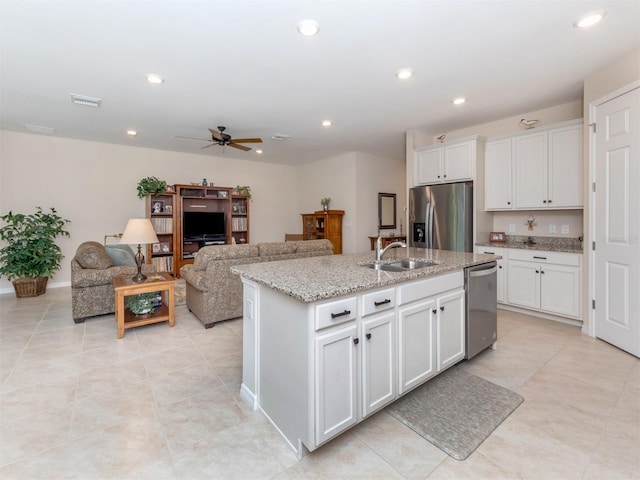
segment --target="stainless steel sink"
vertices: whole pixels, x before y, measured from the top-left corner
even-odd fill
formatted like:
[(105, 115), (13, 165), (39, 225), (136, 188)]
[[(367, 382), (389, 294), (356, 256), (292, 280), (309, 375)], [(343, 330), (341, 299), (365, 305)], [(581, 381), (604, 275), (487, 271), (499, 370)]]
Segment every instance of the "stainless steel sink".
[(402, 272), (411, 270), (424, 268), (433, 266), (438, 265), (438, 262), (432, 261), (428, 261), (407, 259), (403, 259), (403, 260), (391, 263), (385, 263), (377, 265), (375, 263), (364, 265), (368, 268), (385, 271), (396, 272)]

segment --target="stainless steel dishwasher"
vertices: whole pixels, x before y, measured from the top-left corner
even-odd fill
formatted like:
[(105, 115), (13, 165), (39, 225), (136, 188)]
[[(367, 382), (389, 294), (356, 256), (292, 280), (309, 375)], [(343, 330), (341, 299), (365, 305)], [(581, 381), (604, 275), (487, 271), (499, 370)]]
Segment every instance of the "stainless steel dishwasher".
[(493, 261), (465, 269), (466, 313), (466, 360), (471, 358), (490, 346), (496, 347), (497, 337), (497, 263)]

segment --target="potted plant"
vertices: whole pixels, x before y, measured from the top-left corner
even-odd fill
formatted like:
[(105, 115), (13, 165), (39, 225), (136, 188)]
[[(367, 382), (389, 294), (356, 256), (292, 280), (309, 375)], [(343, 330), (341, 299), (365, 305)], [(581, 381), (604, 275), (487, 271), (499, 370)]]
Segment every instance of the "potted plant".
[(70, 236), (69, 232), (64, 229), (65, 224), (70, 221), (59, 216), (54, 208), (50, 208), (49, 213), (44, 212), (41, 207), (36, 207), (36, 212), (31, 214), (15, 214), (11, 211), (0, 218), (5, 224), (0, 230), (0, 241), (7, 243), (0, 251), (0, 276), (5, 275), (13, 284), (17, 298), (38, 296), (45, 293), (47, 280), (60, 268), (60, 262), (64, 257), (59, 246), (54, 241), (59, 236)]
[(166, 191), (167, 185), (166, 181), (161, 180), (154, 176), (146, 177), (141, 179), (137, 186), (137, 194), (140, 199), (142, 199), (150, 195), (158, 195), (162, 194)]
[(324, 211), (328, 211), (331, 199), (332, 198), (326, 197), (325, 198), (321, 198), (320, 202), (324, 210)]
[(149, 293), (144, 293), (128, 296), (125, 297), (125, 306), (131, 310), (131, 312), (138, 316), (153, 314), (158, 303), (159, 292), (151, 292)]
[(251, 187), (249, 186), (238, 186), (240, 185), (236, 186), (235, 191), (236, 194), (245, 196), (249, 199), (251, 199)]

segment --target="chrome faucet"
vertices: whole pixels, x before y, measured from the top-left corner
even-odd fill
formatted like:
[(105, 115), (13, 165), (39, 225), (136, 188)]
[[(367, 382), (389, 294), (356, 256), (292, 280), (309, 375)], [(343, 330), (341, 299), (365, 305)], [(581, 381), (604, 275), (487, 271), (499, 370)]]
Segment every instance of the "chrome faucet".
[(382, 264), (382, 259), (387, 250), (398, 247), (406, 248), (407, 246), (405, 242), (397, 241), (390, 243), (386, 247), (382, 248), (382, 237), (379, 235), (376, 240), (375, 247), (375, 252), (376, 258), (374, 264), (377, 267)]

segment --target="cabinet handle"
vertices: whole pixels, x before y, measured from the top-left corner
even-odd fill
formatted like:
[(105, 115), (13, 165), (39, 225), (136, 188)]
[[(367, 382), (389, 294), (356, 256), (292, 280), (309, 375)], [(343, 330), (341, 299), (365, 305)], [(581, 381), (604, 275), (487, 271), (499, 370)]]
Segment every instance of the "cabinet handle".
[(371, 338), (371, 333), (367, 333), (366, 336), (367, 340), (370, 340)]
[(501, 269), (503, 268), (502, 265), (499, 265), (498, 268)]
[(543, 203), (547, 203), (547, 200), (543, 200)]
[(438, 313), (437, 312), (437, 309), (433, 309), (432, 312), (434, 314)]
[(511, 205), (511, 202), (509, 201), (508, 200), (507, 205)]
[(331, 313), (331, 319), (343, 316), (348, 315), (351, 313), (350, 310), (346, 310), (346, 308), (343, 312), (335, 314), (333, 313)]
[(552, 203), (552, 200), (550, 199), (549, 198), (548, 203)]
[(547, 257), (541, 256), (533, 256), (534, 260), (535, 259), (547, 260)]
[(357, 337), (353, 339), (354, 346), (355, 344), (356, 346), (359, 342), (359, 339)]
[(535, 270), (535, 273), (537, 274), (540, 272), (537, 270)]
[(487, 254), (492, 254), (492, 255), (496, 253), (492, 252), (488, 252), (486, 251), (482, 253)]
[(378, 306), (386, 304), (391, 303), (391, 301), (390, 299), (386, 299), (382, 301), (374, 301), (374, 306)]
[(540, 273), (542, 274), (546, 273), (545, 272), (541, 270)]
[(445, 174), (444, 177), (445, 178), (448, 176)]
[(443, 307), (442, 305), (440, 308), (441, 311), (444, 311), (445, 309), (444, 305)]

